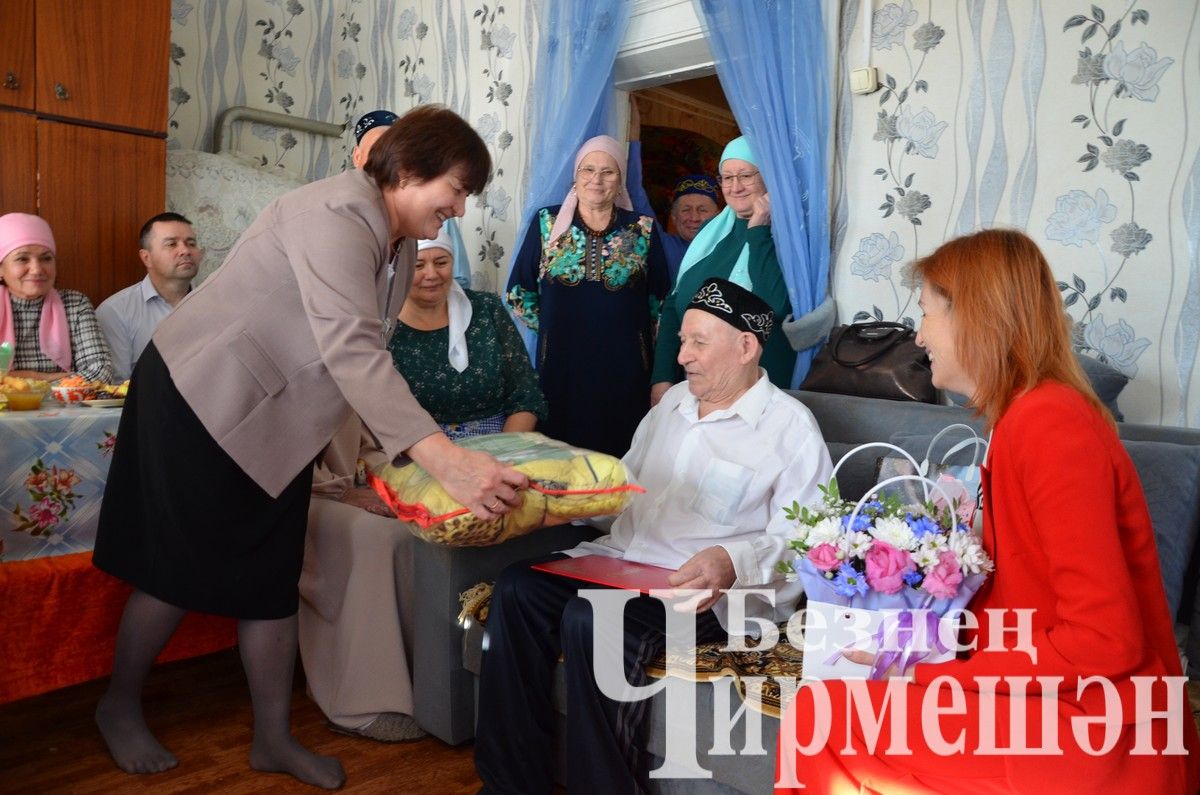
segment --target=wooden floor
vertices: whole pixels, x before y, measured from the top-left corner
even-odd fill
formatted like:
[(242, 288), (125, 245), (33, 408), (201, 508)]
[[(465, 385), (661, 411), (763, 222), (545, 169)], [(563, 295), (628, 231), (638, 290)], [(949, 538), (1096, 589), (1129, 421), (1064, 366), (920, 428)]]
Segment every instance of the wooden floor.
[[(151, 728), (180, 761), (178, 768), (156, 776), (130, 776), (115, 768), (90, 717), (107, 680), (91, 682), (0, 707), (0, 792), (27, 793), (228, 793), (235, 795), (253, 793), (322, 792), (285, 776), (260, 773), (249, 768), (247, 759), (251, 737), (251, 715), (248, 691), (236, 650), (157, 667), (146, 686), (146, 715)], [(474, 771), (471, 745), (452, 747), (432, 738), (406, 744), (390, 745), (343, 736), (329, 731), (317, 706), (303, 694), (303, 684), (298, 680), (293, 701), (293, 729), (300, 742), (319, 753), (339, 757), (349, 777), (343, 793), (433, 793), (448, 795), (477, 792), (481, 785)]]

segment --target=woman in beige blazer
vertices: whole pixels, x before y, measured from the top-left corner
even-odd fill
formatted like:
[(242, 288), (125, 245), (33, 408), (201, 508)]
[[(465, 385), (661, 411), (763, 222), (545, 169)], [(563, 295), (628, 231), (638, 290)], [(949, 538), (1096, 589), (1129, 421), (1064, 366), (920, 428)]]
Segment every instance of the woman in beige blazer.
[[(466, 196), (482, 191), (492, 166), (485, 144), (463, 119), (443, 108), (425, 105), (407, 114), (376, 143), (363, 170), (346, 172), (292, 191), (269, 205), (239, 239), (223, 264), (160, 325), (135, 371), (119, 428), (93, 555), (96, 566), (134, 585), (119, 628), (111, 684), (97, 708), (96, 721), (118, 766), (130, 773), (163, 771), (178, 763), (145, 727), (141, 703), (141, 685), (155, 658), (188, 609), (239, 618), (239, 645), (250, 686), (255, 722), (250, 764), (257, 770), (288, 773), (318, 787), (337, 788), (346, 778), (336, 758), (314, 756), (291, 736), (288, 717), (297, 634), (298, 582), (301, 566), (313, 461), (353, 411), (372, 430), (389, 458), (407, 454), (431, 472), (454, 497), (485, 519), (518, 505), (525, 477), (488, 456), (454, 446), (415, 400), (383, 343), (412, 280), (416, 239), (435, 237), (444, 219), (463, 215)], [(389, 290), (389, 264), (396, 274)]]

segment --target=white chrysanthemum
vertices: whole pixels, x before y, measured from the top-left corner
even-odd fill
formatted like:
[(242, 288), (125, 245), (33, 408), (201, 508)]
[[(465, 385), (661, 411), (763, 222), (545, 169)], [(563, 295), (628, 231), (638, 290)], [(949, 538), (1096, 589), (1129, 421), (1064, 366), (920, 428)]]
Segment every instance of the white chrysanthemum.
[(809, 528), (804, 543), (811, 549), (824, 543), (836, 544), (842, 534), (842, 527), (839, 519), (832, 517), (827, 517)]
[(949, 549), (955, 553), (959, 560), (963, 572), (969, 574), (976, 574), (985, 571), (989, 572), (993, 570), (993, 564), (987, 557), (978, 538), (971, 532), (952, 532), (949, 537), (948, 543)]
[(876, 520), (870, 532), (877, 539), (893, 546), (898, 549), (911, 551), (917, 547), (917, 539), (909, 526), (902, 518), (892, 517), (881, 517)]
[(941, 552), (949, 547), (944, 536), (931, 534), (923, 537), (916, 550), (911, 553), (912, 559), (922, 571), (928, 571), (939, 562)]
[(842, 533), (837, 542), (837, 549), (844, 554), (844, 558), (864, 558), (873, 541), (872, 537), (867, 533), (859, 531)]

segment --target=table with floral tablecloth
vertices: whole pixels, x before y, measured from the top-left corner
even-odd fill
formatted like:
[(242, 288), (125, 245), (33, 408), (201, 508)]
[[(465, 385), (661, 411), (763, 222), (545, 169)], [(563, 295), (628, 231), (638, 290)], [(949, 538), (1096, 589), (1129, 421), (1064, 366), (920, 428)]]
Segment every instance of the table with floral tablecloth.
[(120, 408), (44, 405), (42, 411), (0, 411), (0, 561), (16, 561), (88, 551), (93, 549), (101, 501), (121, 414)]
[[(0, 411), (0, 704), (109, 674), (117, 626), (131, 587), (92, 566), (91, 557), (104, 489), (121, 413), (118, 408), (66, 407), (48, 403), (39, 411), (16, 412)], [(160, 662), (203, 654), (232, 646), (237, 635), (233, 619), (189, 613), (159, 658)]]

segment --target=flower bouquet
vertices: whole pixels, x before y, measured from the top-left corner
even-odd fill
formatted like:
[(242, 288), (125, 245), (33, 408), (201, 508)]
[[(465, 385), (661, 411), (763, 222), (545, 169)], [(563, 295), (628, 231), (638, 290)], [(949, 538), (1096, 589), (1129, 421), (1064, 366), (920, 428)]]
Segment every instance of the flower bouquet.
[[(905, 475), (883, 481), (856, 503), (841, 499), (835, 473), (849, 456), (865, 448), (884, 446), (908, 455), (894, 446), (879, 443), (857, 447), (840, 460), (829, 485), (821, 488), (823, 499), (814, 509), (793, 504), (784, 514), (797, 525), (789, 545), (797, 557), (780, 564), (782, 572), (803, 582), (808, 599), (804, 637), (804, 674), (806, 678), (881, 678), (891, 671), (902, 676), (917, 662), (939, 662), (953, 657), (957, 625), (952, 614), (963, 610), (994, 567), (969, 523), (970, 511), (963, 508), (968, 491), (959, 484)], [(925, 500), (920, 504), (906, 504), (894, 493), (875, 494), (889, 485), (905, 480), (920, 482)]]

